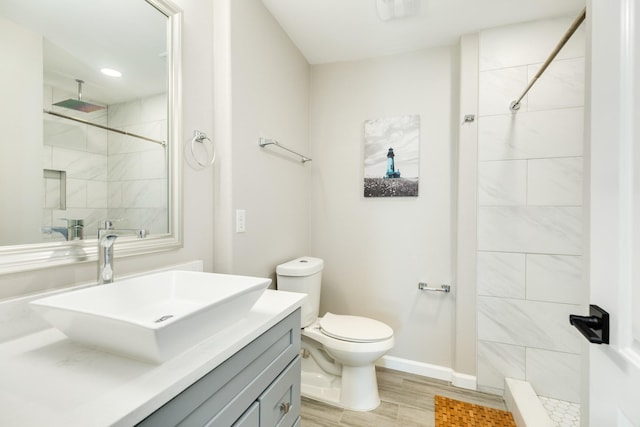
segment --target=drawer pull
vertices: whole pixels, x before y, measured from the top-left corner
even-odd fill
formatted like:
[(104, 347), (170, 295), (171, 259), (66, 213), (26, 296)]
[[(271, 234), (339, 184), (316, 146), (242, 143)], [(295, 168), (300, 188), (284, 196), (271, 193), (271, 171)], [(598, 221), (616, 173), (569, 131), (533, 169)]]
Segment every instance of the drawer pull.
[(287, 402), (283, 402), (280, 406), (280, 410), (285, 414), (286, 414), (290, 411), (291, 407), (291, 403)]

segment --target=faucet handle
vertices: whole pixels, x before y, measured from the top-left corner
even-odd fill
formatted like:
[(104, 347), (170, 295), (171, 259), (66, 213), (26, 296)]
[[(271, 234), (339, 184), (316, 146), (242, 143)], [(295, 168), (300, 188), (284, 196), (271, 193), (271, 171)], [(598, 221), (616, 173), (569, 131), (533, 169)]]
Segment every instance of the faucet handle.
[(106, 219), (108, 220), (100, 221), (99, 228), (107, 230), (112, 229), (114, 224), (114, 221), (112, 220)]
[(123, 221), (123, 218), (118, 218), (114, 219), (107, 219), (98, 221), (99, 225), (98, 224), (98, 228), (106, 230), (113, 229), (115, 224), (120, 222)]
[(82, 219), (61, 218), (60, 219), (59, 217), (60, 220), (68, 222), (67, 223), (67, 227), (78, 226), (84, 226), (84, 220)]

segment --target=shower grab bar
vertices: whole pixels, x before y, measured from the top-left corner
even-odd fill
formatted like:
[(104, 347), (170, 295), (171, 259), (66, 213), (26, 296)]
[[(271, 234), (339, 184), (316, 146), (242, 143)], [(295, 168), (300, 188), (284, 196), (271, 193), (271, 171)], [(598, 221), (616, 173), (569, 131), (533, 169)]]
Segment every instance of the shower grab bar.
[(167, 142), (150, 138), (132, 133), (88, 121), (59, 113), (50, 110), (44, 109), (43, 110), (44, 113), (58, 117), (70, 120), (84, 124), (96, 127), (121, 134), (141, 139), (161, 145), (166, 148)]
[(278, 147), (296, 155), (300, 157), (300, 159), (303, 164), (309, 161), (312, 161), (312, 159), (308, 157), (290, 149), (284, 146), (277, 141), (272, 139), (262, 138), (263, 137), (259, 138), (259, 146), (263, 148), (268, 145), (274, 145)]
[(533, 78), (518, 99), (511, 102), (510, 107), (512, 112), (517, 112), (520, 108), (520, 103), (524, 97), (544, 72), (553, 60), (586, 18), (586, 8), (584, 8), (579, 15), (573, 22), (553, 51)]
[(431, 287), (425, 282), (419, 282), (418, 284), (418, 288), (419, 290), (428, 291), (440, 292), (449, 293), (451, 289), (451, 286), (446, 284), (442, 284), (439, 288)]

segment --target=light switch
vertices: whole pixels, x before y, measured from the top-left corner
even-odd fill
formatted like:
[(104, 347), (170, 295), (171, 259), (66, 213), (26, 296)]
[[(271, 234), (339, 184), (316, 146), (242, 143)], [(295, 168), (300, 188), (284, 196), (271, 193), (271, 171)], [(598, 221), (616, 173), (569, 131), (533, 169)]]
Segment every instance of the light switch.
[(237, 209), (236, 212), (236, 233), (244, 233), (246, 230), (246, 210), (242, 209)]

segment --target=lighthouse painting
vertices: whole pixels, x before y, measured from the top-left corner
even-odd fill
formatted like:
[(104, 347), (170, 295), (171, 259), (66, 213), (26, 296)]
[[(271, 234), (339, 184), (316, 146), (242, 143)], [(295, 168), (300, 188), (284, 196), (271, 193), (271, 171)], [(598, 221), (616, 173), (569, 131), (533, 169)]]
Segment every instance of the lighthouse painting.
[(418, 196), (419, 168), (419, 153), (420, 115), (406, 115), (404, 116), (393, 117), (364, 121), (364, 197), (391, 197)]

